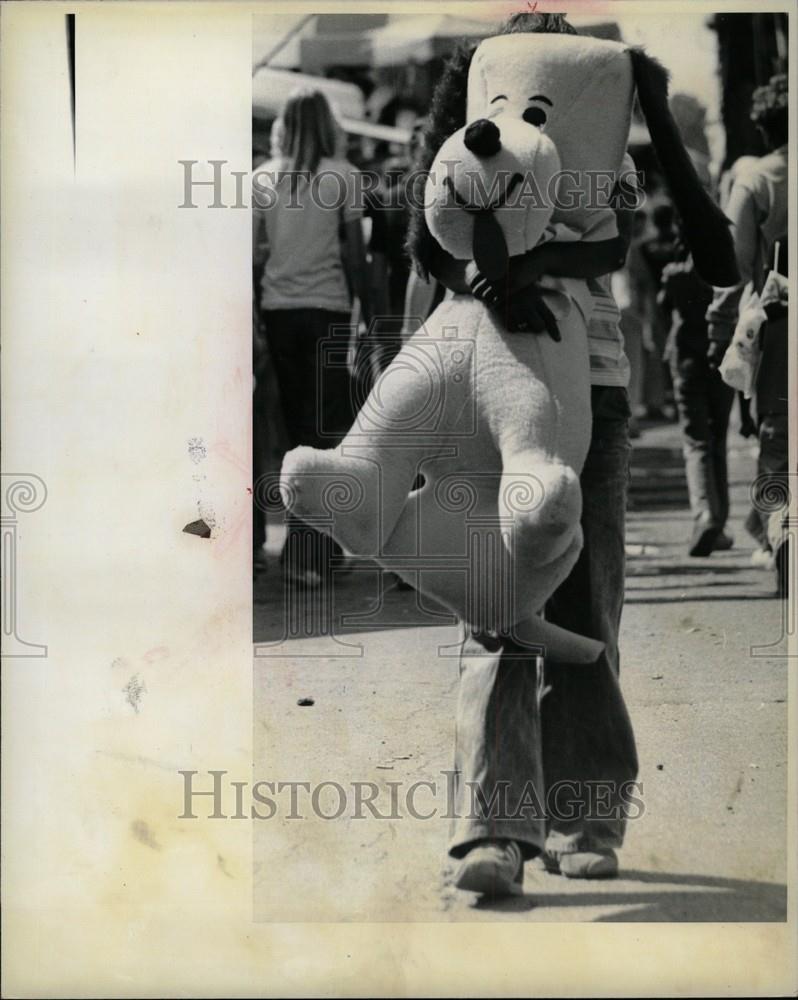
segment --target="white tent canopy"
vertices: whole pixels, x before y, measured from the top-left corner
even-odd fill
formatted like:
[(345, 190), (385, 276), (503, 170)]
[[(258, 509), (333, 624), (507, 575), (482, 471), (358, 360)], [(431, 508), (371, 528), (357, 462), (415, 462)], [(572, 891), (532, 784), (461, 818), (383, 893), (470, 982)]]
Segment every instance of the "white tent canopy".
[(355, 84), (267, 67), (258, 70), (253, 78), (253, 115), (258, 118), (273, 119), (280, 115), (290, 94), (297, 89), (303, 87), (319, 90), (326, 96), (333, 110), (346, 132), (385, 141), (407, 144), (411, 137), (408, 130), (373, 123), (365, 119), (365, 101), (361, 91)]
[(315, 70), (328, 65), (342, 65), (379, 67), (413, 63), (418, 64), (449, 53), (455, 40), (462, 38), (480, 39), (489, 35), (495, 30), (495, 22), (446, 14), (425, 14), (421, 15), (392, 15), (388, 23), (382, 27), (369, 30), (334, 34), (304, 34), (299, 42), (302, 64)]
[(253, 79), (252, 86), (253, 114), (257, 117), (274, 118), (281, 113), (290, 94), (297, 89), (303, 87), (320, 90), (324, 93), (339, 118), (363, 118), (365, 114), (365, 102), (361, 91), (355, 84), (267, 67), (258, 70)]
[(494, 23), (446, 14), (436, 15), (427, 14), (395, 18), (384, 27), (375, 29), (367, 33), (371, 50), (372, 66), (387, 66), (410, 62), (421, 63), (450, 52), (453, 41), (460, 38), (482, 38), (491, 34), (495, 29)]

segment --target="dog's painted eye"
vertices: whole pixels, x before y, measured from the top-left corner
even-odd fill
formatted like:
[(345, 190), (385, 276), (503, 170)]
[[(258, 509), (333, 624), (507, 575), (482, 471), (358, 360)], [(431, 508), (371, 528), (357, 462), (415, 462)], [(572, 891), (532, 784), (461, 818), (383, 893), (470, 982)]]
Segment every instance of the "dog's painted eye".
[(529, 107), (524, 111), (522, 116), (524, 121), (534, 126), (539, 127), (545, 124), (547, 120), (547, 116), (544, 110), (539, 107)]

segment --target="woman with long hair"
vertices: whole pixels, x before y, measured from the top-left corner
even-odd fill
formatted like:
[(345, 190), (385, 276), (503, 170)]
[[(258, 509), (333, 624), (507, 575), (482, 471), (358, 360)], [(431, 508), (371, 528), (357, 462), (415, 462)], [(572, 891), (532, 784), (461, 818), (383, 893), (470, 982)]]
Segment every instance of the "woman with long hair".
[[(289, 447), (307, 445), (319, 448), (335, 446), (351, 425), (353, 410), (346, 357), (353, 291), (360, 300), (362, 318), (369, 323), (370, 311), (356, 169), (341, 155), (345, 136), (322, 92), (304, 89), (291, 94), (272, 136), (272, 158), (255, 172), (253, 194), (254, 245), (262, 273), (260, 302), (267, 341), (278, 381)], [(282, 558), (288, 575), (294, 581), (314, 588), (321, 583), (333, 549), (330, 538), (291, 518)]]

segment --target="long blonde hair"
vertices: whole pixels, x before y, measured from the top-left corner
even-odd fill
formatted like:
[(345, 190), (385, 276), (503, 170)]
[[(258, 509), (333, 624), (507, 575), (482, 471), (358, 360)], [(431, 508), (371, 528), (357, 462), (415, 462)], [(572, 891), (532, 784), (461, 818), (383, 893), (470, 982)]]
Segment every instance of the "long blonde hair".
[(338, 147), (340, 130), (326, 97), (321, 91), (312, 89), (300, 89), (290, 95), (282, 115), (282, 129), (280, 137), (280, 152), (290, 163), (290, 169), (297, 171), (308, 171), (311, 175), (315, 172), (322, 158), (334, 155)]

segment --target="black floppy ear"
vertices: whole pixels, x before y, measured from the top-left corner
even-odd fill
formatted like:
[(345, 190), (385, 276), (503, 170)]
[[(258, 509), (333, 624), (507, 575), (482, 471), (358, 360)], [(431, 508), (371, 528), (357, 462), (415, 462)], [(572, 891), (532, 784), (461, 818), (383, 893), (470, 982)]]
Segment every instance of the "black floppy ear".
[(630, 48), (630, 54), (638, 97), (656, 153), (665, 175), (669, 190), (681, 219), (685, 239), (692, 253), (696, 268), (701, 277), (711, 285), (725, 287), (737, 284), (739, 276), (729, 221), (705, 190), (684, 145), (682, 138), (668, 105), (668, 75), (663, 66), (638, 48)]

